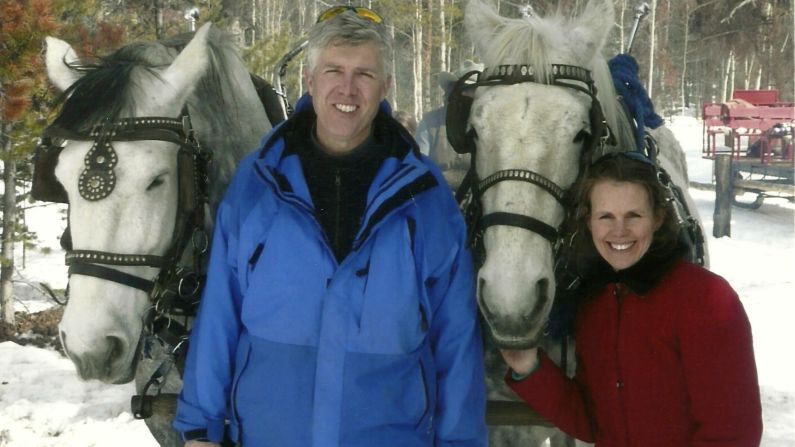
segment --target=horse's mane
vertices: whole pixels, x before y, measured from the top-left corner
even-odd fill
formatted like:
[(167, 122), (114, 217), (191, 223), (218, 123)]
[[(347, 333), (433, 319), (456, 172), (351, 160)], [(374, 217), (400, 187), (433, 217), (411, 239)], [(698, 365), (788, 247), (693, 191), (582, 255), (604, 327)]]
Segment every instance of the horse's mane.
[(121, 48), (108, 56), (100, 57), (93, 61), (68, 63), (69, 67), (79, 72), (83, 75), (57, 98), (56, 104), (61, 104), (61, 109), (53, 124), (74, 131), (85, 132), (106, 120), (116, 120), (135, 109), (135, 100), (132, 81), (134, 70), (139, 67), (155, 75), (154, 68), (167, 65), (172, 60), (163, 47), (153, 43), (134, 43)]
[[(259, 102), (252, 85), (250, 93), (241, 86), (241, 79), (250, 80), (247, 70), (243, 79), (240, 71), (244, 66), (230, 38), (212, 27), (208, 36), (208, 68), (186, 102), (200, 143), (215, 152), (211, 176), (215, 181), (211, 182), (211, 204), (219, 199), (240, 158), (252, 148), (261, 135), (252, 140), (252, 121), (255, 117), (250, 110), (251, 104)], [(105, 121), (114, 121), (134, 114), (137, 96), (142, 94), (137, 81), (137, 70), (143, 70), (157, 77), (157, 70), (167, 67), (193, 38), (193, 33), (186, 33), (162, 41), (133, 43), (120, 48), (110, 54), (88, 62), (77, 62), (69, 64), (72, 69), (82, 72), (82, 76), (59, 96), (60, 111), (53, 124), (78, 132), (84, 132)]]
[[(612, 3), (589, 1), (580, 19), (567, 17), (559, 9), (544, 17), (534, 15), (524, 18), (508, 18), (499, 16), (493, 8), (478, 0), (470, 0), (466, 17), (468, 33), (486, 67), (493, 67), (506, 64), (532, 64), (538, 80), (549, 79), (551, 64), (558, 63), (577, 65), (590, 70), (606, 120), (617, 139), (619, 148), (635, 147), (633, 131), (618, 99), (606, 59), (601, 53), (605, 40), (589, 40), (582, 29), (578, 25), (577, 20), (595, 21), (604, 16), (613, 17)], [(604, 27), (613, 27), (611, 22), (599, 24)]]

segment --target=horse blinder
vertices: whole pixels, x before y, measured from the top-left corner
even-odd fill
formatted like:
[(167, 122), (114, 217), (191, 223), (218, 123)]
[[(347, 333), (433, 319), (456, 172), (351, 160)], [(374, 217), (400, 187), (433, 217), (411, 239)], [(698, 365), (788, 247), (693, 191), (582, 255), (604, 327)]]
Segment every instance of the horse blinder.
[(68, 196), (63, 186), (57, 179), (55, 175), (55, 168), (58, 163), (58, 159), (64, 146), (55, 144), (50, 137), (43, 136), (36, 148), (34, 155), (34, 165), (31, 195), (35, 200), (48, 202), (63, 203), (68, 203)]
[(468, 124), (468, 120), (474, 100), (474, 90), (475, 86), (469, 83), (469, 79), (476, 74), (480, 75), (480, 71), (470, 71), (457, 80), (447, 100), (447, 108), (445, 121), (447, 138), (456, 153), (461, 154), (469, 154), (475, 152), (475, 141), (476, 134), (474, 129), (467, 129)]

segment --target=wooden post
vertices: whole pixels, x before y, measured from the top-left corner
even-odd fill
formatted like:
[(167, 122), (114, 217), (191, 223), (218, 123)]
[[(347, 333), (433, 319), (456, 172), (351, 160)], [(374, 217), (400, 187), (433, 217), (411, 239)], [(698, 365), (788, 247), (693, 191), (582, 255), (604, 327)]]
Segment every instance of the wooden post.
[(713, 217), (713, 237), (718, 238), (725, 236), (731, 236), (731, 210), (733, 195), (731, 160), (731, 155), (727, 154), (720, 154), (715, 156), (715, 175), (716, 179), (715, 194), (716, 192), (715, 207)]

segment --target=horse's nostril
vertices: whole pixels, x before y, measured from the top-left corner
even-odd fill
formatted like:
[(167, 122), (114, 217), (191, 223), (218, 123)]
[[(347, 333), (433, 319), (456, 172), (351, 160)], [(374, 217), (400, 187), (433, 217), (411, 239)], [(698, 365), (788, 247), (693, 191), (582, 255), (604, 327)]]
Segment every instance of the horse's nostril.
[(543, 313), (549, 298), (548, 292), (549, 288), (549, 280), (545, 278), (537, 281), (536, 286), (536, 300), (534, 305), (530, 312), (524, 317), (529, 321), (534, 321), (543, 317), (542, 313)]
[(544, 304), (548, 298), (549, 280), (546, 278), (544, 278), (539, 280), (536, 284), (536, 288), (537, 296), (539, 299), (539, 303)]
[(108, 363), (112, 363), (119, 358), (123, 357), (124, 353), (124, 345), (121, 339), (117, 337), (111, 336), (106, 337), (108, 344), (108, 348), (107, 355)]

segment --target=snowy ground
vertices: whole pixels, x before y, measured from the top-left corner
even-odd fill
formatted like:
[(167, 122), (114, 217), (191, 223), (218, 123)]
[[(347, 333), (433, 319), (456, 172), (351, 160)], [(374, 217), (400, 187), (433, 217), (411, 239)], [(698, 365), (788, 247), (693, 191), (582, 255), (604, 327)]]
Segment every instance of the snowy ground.
[[(763, 404), (765, 431), (762, 445), (766, 447), (795, 447), (795, 362), (790, 344), (795, 338), (795, 274), (795, 206), (783, 200), (767, 200), (759, 210), (732, 209), (732, 238), (711, 238), (714, 192), (691, 189), (701, 215), (711, 254), (712, 270), (728, 279), (740, 295), (752, 323)], [(156, 446), (142, 422), (133, 419), (129, 410), (129, 400), (134, 391), (132, 385), (109, 386), (96, 382), (83, 382), (78, 379), (71, 363), (53, 351), (0, 342), (0, 447), (61, 446)], [(54, 288), (65, 288), (66, 272), (57, 239), (63, 226), (60, 213), (51, 206), (28, 211), (27, 222), (38, 232), (41, 245), (53, 249), (48, 255), (38, 250), (27, 250), (25, 267), (19, 273), (17, 310), (37, 311), (53, 305), (32, 289), (25, 287), (25, 283), (47, 282)], [(691, 182), (711, 183), (712, 167), (709, 161), (701, 159), (701, 125), (693, 118), (676, 118), (670, 125), (688, 155)]]

